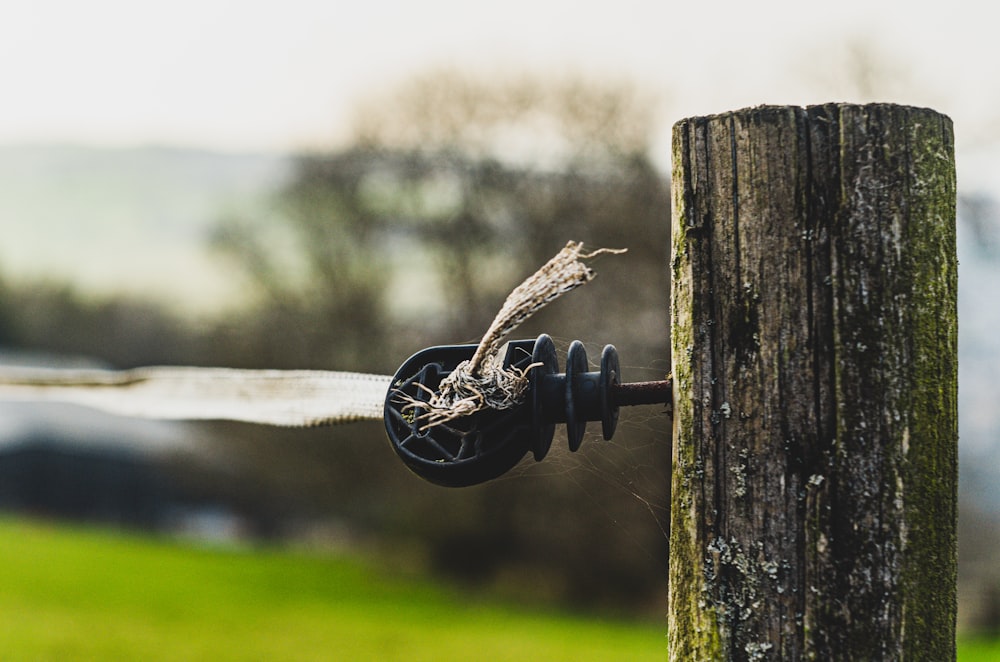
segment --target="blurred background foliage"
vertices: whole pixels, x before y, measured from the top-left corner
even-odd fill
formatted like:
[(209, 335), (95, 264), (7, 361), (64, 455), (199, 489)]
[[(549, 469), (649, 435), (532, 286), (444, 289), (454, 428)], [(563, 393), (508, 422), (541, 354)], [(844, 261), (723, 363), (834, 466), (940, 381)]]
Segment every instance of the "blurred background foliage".
[[(408, 355), (429, 345), (477, 341), (509, 291), (572, 238), (594, 247), (628, 247), (627, 255), (597, 260), (598, 279), (541, 312), (515, 335), (528, 338), (547, 331), (565, 348), (574, 337), (585, 341), (593, 358), (608, 341), (619, 347), (627, 380), (662, 378), (669, 370), (667, 327), (669, 183), (650, 158), (656, 101), (630, 86), (572, 78), (483, 80), (436, 70), (359, 109), (353, 141), (338, 151), (298, 154), (290, 176), (264, 211), (220, 216), (208, 240), (214, 252), (244, 275), (249, 304), (194, 322), (146, 300), (121, 298), (95, 300), (62, 283), (7, 283), (0, 294), (0, 343), (22, 349), (91, 357), (120, 369), (149, 363), (350, 370), (391, 374)], [(188, 494), (235, 510), (254, 539), (359, 544), (452, 579), (514, 597), (660, 617), (664, 609), (669, 458), (669, 418), (659, 409), (625, 413), (614, 442), (603, 442), (593, 429), (580, 452), (571, 456), (558, 436), (549, 459), (533, 467), (528, 460), (509, 477), (475, 488), (454, 491), (425, 484), (397, 462), (378, 423), (295, 431), (224, 423), (205, 424), (212, 457), (177, 455), (169, 463), (172, 477)]]
[[(90, 359), (115, 368), (165, 364), (352, 370), (391, 374), (410, 354), (430, 345), (477, 342), (509, 291), (572, 238), (596, 247), (629, 248), (625, 256), (605, 256), (593, 263), (599, 277), (541, 312), (514, 335), (526, 338), (549, 332), (563, 352), (573, 338), (584, 341), (593, 362), (606, 342), (618, 346), (627, 380), (661, 379), (669, 370), (668, 320), (669, 184), (662, 153), (654, 160), (662, 100), (618, 79), (515, 76), (484, 78), (436, 68), (359, 105), (349, 141), (336, 149), (230, 163), (245, 188), (272, 181), (273, 190), (255, 194), (253, 205), (222, 206), (201, 242), (206, 254), (238, 284), (234, 297), (212, 313), (189, 314), (142, 294), (100, 295), (57, 277), (0, 279), (0, 353), (14, 350)], [(184, 500), (235, 516), (239, 539), (374, 552), (395, 563), (512, 598), (662, 619), (665, 608), (670, 420), (659, 408), (625, 408), (614, 442), (604, 442), (594, 427), (578, 453), (570, 454), (560, 431), (545, 462), (526, 460), (501, 480), (462, 490), (439, 489), (408, 473), (389, 447), (380, 423), (302, 430), (214, 422), (183, 428), (194, 442), (158, 462)], [(960, 617), (963, 628), (1000, 633), (1000, 568), (994, 559), (1000, 542), (995, 393), (997, 305), (993, 284), (1000, 273), (1000, 208), (993, 193), (963, 188), (960, 178), (959, 219), (962, 416), (960, 547)], [(179, 194), (219, 175), (205, 155), (143, 150), (116, 154), (108, 178), (123, 172), (145, 184), (136, 206), (116, 209), (123, 229), (141, 211), (152, 228)], [(817, 83), (858, 101), (876, 100), (883, 89), (903, 94), (908, 83), (885, 54), (861, 40), (848, 45), (838, 83)], [(31, 187), (24, 166), (33, 152), (19, 147), (0, 166), (10, 194)], [(76, 174), (92, 167), (82, 163), (59, 172), (80, 195), (111, 197), (112, 185)], [(164, 233), (158, 236), (179, 282), (202, 283), (203, 265), (184, 261)], [(177, 216), (190, 234), (202, 204), (183, 200)], [(74, 212), (75, 197), (69, 196), (58, 205), (60, 228)], [(159, 170), (164, 158), (181, 159), (184, 178)], [(69, 160), (87, 161), (87, 151), (68, 151)], [(160, 190), (139, 173), (160, 177)]]

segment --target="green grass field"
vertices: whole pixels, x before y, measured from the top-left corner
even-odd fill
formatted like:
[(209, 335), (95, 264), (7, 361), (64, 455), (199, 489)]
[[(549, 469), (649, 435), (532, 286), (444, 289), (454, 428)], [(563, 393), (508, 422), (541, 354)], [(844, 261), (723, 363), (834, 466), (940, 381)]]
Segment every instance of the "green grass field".
[(0, 521), (0, 657), (4, 660), (470, 660), (664, 660), (666, 646), (663, 626), (604, 621), (544, 612), (533, 612), (468, 598), (426, 582), (392, 577), (357, 559), (324, 557), (284, 551), (212, 549), (176, 542), (7, 519)]
[[(426, 582), (393, 577), (358, 559), (325, 557), (282, 551), (214, 549), (135, 536), (0, 518), (0, 659), (8, 660), (471, 660), (665, 660), (665, 632), (662, 626), (618, 622), (524, 609), (468, 598)], [(980, 640), (960, 644), (960, 662), (1000, 661), (1000, 641)]]

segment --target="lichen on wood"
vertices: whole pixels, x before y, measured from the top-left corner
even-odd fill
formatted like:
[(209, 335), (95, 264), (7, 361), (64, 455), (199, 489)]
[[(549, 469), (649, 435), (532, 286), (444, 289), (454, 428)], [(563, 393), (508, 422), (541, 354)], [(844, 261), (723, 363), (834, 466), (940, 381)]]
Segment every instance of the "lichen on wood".
[(669, 611), (670, 660), (855, 659), (954, 658), (957, 449), (957, 343), (954, 143), (950, 119), (931, 110), (883, 104), (830, 104), (812, 107), (764, 107), (680, 121), (674, 129), (671, 332), (674, 390), (674, 420)]

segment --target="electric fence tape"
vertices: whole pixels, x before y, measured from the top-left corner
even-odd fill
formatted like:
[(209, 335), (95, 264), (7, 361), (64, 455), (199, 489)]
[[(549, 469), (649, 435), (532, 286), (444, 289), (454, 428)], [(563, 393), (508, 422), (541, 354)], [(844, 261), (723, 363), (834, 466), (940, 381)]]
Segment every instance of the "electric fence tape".
[[(122, 371), (9, 367), (0, 368), (0, 400), (54, 401), (82, 405), (125, 416), (162, 419), (229, 420), (280, 426), (303, 427), (383, 419), (383, 406), (392, 381), (390, 376), (348, 372), (301, 370), (251, 370), (191, 367), (148, 367)], [(486, 408), (501, 408), (518, 404), (515, 400), (523, 393), (523, 375), (513, 375), (494, 368), (505, 337), (528, 317), (554, 299), (593, 278), (594, 272), (581, 261), (605, 253), (620, 253), (624, 250), (600, 249), (584, 254), (582, 242), (571, 242), (510, 294), (479, 346), (473, 360), (455, 372), (451, 381), (431, 402), (430, 426)]]

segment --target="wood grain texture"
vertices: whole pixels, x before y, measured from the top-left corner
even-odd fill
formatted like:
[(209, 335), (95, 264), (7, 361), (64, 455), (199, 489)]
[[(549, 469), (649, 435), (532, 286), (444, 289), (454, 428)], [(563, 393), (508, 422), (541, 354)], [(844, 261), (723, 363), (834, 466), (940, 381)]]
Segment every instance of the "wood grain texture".
[(826, 105), (811, 107), (762, 107), (677, 122), (673, 133), (672, 324), (674, 419), (669, 618), (670, 660), (849, 660), (954, 659), (957, 483), (957, 306), (954, 142), (951, 120), (931, 110), (891, 105)]

